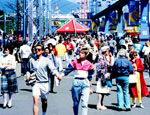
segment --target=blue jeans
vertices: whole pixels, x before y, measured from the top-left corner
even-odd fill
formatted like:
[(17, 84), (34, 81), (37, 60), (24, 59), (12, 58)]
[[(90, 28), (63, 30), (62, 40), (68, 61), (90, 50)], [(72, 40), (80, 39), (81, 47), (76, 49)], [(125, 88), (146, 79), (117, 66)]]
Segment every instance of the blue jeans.
[(130, 108), (130, 104), (129, 93), (129, 77), (127, 76), (120, 76), (122, 77), (118, 77), (116, 78), (117, 92), (117, 98), (118, 108), (123, 109), (124, 104), (125, 102), (125, 108)]
[(78, 115), (78, 109), (80, 100), (81, 98), (82, 110), (82, 115), (87, 115), (88, 107), (88, 103), (89, 97), (90, 87), (89, 80), (87, 79), (74, 79), (72, 88), (72, 92), (73, 106), (74, 115)]

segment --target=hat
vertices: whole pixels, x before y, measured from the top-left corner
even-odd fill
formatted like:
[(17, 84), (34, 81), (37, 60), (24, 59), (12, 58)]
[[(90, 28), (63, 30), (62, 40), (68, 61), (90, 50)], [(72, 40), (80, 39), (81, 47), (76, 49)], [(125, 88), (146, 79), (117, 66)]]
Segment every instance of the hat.
[(120, 49), (118, 53), (119, 56), (123, 56), (127, 57), (127, 51), (124, 49)]
[(102, 53), (108, 50), (109, 47), (107, 46), (103, 46), (102, 48), (101, 46), (101, 51)]
[(131, 42), (129, 42), (128, 45), (133, 46), (133, 43)]

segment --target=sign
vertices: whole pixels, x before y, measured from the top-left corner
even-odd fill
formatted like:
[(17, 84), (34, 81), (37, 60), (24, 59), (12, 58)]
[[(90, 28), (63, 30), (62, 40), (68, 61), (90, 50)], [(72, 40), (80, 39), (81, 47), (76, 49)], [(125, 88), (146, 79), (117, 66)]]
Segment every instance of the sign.
[(141, 19), (141, 23), (143, 23), (147, 24), (148, 22), (148, 16), (144, 15), (146, 16), (142, 16)]

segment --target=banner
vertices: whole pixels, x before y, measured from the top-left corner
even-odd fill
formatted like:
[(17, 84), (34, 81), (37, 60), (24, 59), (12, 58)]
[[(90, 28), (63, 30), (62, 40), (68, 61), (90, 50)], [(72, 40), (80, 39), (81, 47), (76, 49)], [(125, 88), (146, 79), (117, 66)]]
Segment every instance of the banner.
[(139, 24), (139, 1), (129, 1), (129, 5), (128, 3), (129, 7), (129, 20), (128, 25), (131, 26), (138, 26)]
[(100, 31), (104, 32), (106, 23), (106, 19), (105, 18), (101, 18), (100, 22), (99, 31)]
[(109, 13), (109, 30), (117, 30), (117, 22), (118, 24), (117, 18), (117, 14), (114, 10), (113, 12)]
[(89, 31), (92, 31), (92, 22), (90, 21), (88, 21), (88, 25)]
[(92, 30), (93, 32), (97, 32), (97, 25), (96, 21), (93, 21), (92, 24)]

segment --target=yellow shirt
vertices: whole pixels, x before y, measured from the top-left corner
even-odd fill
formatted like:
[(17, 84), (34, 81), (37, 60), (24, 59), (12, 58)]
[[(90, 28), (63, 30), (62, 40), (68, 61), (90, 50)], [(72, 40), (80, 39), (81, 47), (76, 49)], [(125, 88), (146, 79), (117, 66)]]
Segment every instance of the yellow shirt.
[(57, 44), (55, 48), (57, 52), (57, 56), (61, 56), (65, 55), (66, 51), (66, 49), (64, 45), (62, 44)]

